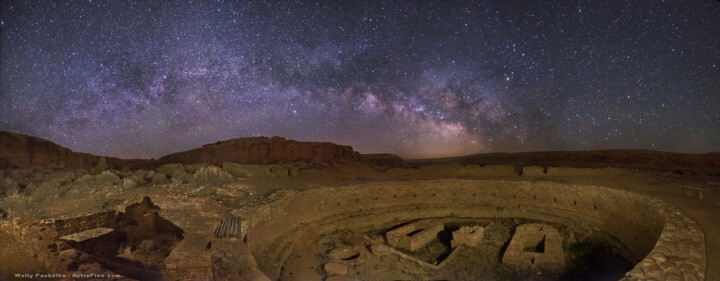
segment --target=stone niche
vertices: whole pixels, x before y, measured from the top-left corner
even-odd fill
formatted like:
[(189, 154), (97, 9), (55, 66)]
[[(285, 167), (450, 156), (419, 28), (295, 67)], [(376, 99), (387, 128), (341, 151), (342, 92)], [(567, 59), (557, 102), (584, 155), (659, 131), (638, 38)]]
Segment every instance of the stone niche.
[(546, 272), (562, 272), (565, 268), (565, 260), (562, 241), (561, 237), (557, 230), (548, 225), (536, 223), (531, 223), (518, 226), (502, 258), (502, 262), (507, 266), (519, 271)]
[(411, 251), (415, 251), (421, 248), (436, 238), (438, 233), (444, 229), (444, 225), (441, 221), (428, 219), (426, 220), (419, 220), (390, 231), (386, 235), (387, 241), (391, 246)]

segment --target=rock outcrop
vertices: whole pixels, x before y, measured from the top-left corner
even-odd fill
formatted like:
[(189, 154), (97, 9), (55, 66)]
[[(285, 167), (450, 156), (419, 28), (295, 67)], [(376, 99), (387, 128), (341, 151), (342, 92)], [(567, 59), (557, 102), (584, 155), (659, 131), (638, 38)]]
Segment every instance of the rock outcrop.
[[(62, 169), (71, 168), (84, 168), (89, 169), (95, 167), (100, 163), (101, 157), (85, 153), (74, 152), (69, 149), (47, 140), (25, 135), (0, 131), (0, 169), (15, 169), (38, 168)], [(113, 162), (117, 168), (118, 159), (108, 158), (108, 165)]]
[(180, 163), (184, 164), (205, 163), (221, 166), (226, 162), (242, 164), (272, 164), (301, 162), (311, 164), (327, 164), (357, 162), (361, 160), (361, 155), (351, 147), (325, 142), (300, 142), (279, 137), (254, 137), (252, 138), (243, 138), (224, 141), (183, 152), (171, 154), (160, 158), (159, 161), (165, 163)]

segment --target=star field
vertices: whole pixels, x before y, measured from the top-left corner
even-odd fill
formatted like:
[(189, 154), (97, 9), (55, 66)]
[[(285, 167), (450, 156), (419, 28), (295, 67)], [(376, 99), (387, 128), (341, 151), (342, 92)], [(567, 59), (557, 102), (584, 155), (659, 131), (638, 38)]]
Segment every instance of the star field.
[(720, 2), (707, 0), (667, 1), (319, 1), (189, 1), (185, 2), (92, 0), (88, 1), (1, 1), (0, 7), (0, 129), (46, 138), (77, 151), (111, 156), (151, 158), (230, 138), (277, 135), (302, 141), (327, 141), (350, 145), (362, 153), (387, 152), (407, 157), (431, 157), (500, 151), (569, 150), (632, 148), (696, 153), (720, 150)]

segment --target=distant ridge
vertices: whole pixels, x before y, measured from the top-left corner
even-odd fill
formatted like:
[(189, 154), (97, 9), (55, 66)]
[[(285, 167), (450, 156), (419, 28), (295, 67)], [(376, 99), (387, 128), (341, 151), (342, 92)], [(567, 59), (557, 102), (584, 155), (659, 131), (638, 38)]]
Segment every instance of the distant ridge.
[[(152, 169), (165, 163), (178, 163), (187, 164), (206, 163), (220, 165), (225, 162), (248, 164), (303, 163), (313, 165), (324, 165), (349, 163), (362, 161), (360, 153), (354, 151), (352, 147), (325, 142), (300, 142), (279, 137), (252, 137), (232, 139), (204, 145), (197, 148), (164, 156), (157, 160), (133, 159), (122, 159), (110, 157), (106, 157), (108, 168), (119, 169), (126, 167), (133, 169), (141, 168), (146, 169)], [(4, 131), (0, 131), (0, 169), (16, 169), (39, 168), (58, 169), (79, 168), (88, 169), (96, 166), (102, 157), (86, 153), (74, 152), (53, 142), (36, 137)]]
[(585, 167), (589, 168), (616, 167), (649, 170), (678, 171), (696, 171), (716, 174), (720, 174), (720, 152), (712, 152), (701, 154), (690, 154), (637, 149), (613, 149), (612, 150), (558, 151), (524, 152), (514, 153), (497, 153), (477, 154), (465, 156), (420, 160), (408, 160), (408, 162), (417, 164), (450, 163), (456, 163), (466, 165), (482, 165), (505, 164), (514, 165), (518, 167), (530, 166), (557, 167)]
[[(489, 165), (498, 164), (513, 165), (517, 167), (531, 166), (556, 167), (584, 167), (591, 168), (612, 167), (683, 172), (700, 172), (720, 175), (720, 152), (712, 152), (701, 154), (691, 154), (632, 149), (597, 150), (585, 151), (556, 151), (478, 154), (458, 157), (416, 160), (404, 160), (392, 154), (360, 154), (351, 147), (327, 142), (302, 142), (276, 137), (252, 137), (227, 140), (201, 146), (197, 148), (164, 156), (157, 160), (106, 158), (108, 168), (117, 169), (152, 169), (167, 163), (176, 163), (189, 164), (206, 163), (222, 165), (223, 161), (244, 164), (285, 164), (296, 163), (314, 166), (361, 163), (387, 168), (411, 165), (452, 164), (469, 165)], [(0, 169), (20, 169), (37, 168), (60, 169), (89, 169), (97, 166), (102, 157), (86, 153), (74, 152), (53, 142), (36, 137), (4, 131), (0, 131)]]

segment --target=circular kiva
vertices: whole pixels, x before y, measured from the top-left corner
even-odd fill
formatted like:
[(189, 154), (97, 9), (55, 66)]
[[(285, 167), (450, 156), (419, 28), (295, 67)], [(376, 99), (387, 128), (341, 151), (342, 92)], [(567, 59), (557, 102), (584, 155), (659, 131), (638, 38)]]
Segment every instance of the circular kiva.
[(445, 217), (470, 218), (521, 218), (565, 224), (581, 223), (602, 231), (622, 243), (623, 255), (637, 265), (625, 274), (624, 280), (664, 279), (671, 276), (683, 280), (704, 280), (706, 263), (704, 235), (696, 222), (686, 216), (677, 208), (662, 200), (632, 192), (602, 187), (539, 182), (460, 180), (434, 180), (380, 183), (342, 187), (320, 188), (303, 191), (281, 191), (271, 196), (274, 200), (254, 210), (244, 226), (246, 244), (258, 263), (259, 268), (271, 278), (276, 279), (283, 265), (293, 248), (317, 237), (340, 229), (361, 230), (400, 221)]

